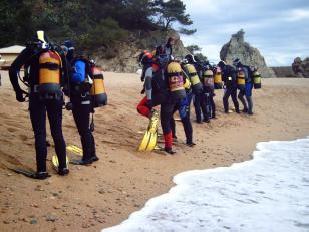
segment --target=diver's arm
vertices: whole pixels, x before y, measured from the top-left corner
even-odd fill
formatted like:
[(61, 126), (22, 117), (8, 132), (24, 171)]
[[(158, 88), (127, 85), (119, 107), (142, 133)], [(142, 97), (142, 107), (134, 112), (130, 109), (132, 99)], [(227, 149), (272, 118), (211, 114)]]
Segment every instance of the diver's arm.
[(146, 69), (145, 72), (145, 85), (144, 83), (145, 89), (147, 100), (151, 100), (152, 87), (151, 83), (152, 73), (152, 68), (150, 67)]
[(25, 48), (17, 57), (13, 62), (9, 70), (9, 76), (10, 80), (15, 92), (18, 93), (22, 92), (22, 90), (19, 85), (18, 80), (18, 74), (21, 68), (26, 62), (29, 57), (31, 57), (31, 51), (27, 48)]

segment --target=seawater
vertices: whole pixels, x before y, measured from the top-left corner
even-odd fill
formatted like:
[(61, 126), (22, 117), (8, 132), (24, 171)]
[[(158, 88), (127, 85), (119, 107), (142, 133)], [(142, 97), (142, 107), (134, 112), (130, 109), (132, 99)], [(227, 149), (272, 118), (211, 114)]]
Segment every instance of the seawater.
[(171, 231), (179, 232), (184, 231), (263, 231), (268, 232), (272, 231), (285, 232), (309, 231), (309, 136), (308, 138), (285, 142), (280, 141), (262, 142), (257, 144), (257, 149), (253, 154), (253, 160), (235, 164), (230, 167), (223, 167), (207, 170), (197, 170), (180, 173), (174, 177), (175, 186), (168, 193), (149, 200), (141, 210), (131, 214), (128, 219), (116, 226), (102, 230), (103, 232), (152, 231), (156, 232)]

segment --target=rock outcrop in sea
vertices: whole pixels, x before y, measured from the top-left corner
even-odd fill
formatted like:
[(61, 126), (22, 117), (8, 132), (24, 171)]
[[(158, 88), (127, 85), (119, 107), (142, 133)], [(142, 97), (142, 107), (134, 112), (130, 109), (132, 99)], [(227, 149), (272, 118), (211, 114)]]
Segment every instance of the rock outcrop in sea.
[(296, 57), (294, 60), (294, 62), (292, 64), (292, 68), (294, 72), (297, 76), (302, 77), (309, 78), (309, 57), (308, 57), (303, 60), (302, 61), (300, 57)]
[(271, 68), (267, 67), (264, 57), (263, 57), (258, 49), (251, 46), (250, 45), (249, 43), (245, 42), (244, 37), (245, 32), (242, 29), (235, 34), (233, 34), (229, 42), (225, 44), (222, 48), (220, 52), (220, 58), (221, 60), (225, 60), (226, 62), (231, 64), (235, 58), (240, 58), (241, 62), (247, 65), (253, 65), (258, 67), (262, 77), (276, 77), (275, 73), (274, 72)]

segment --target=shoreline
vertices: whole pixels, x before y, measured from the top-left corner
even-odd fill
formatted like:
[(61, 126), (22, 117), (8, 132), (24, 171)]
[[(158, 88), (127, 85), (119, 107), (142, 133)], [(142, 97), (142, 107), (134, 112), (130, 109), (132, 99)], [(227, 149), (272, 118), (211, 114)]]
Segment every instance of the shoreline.
[[(304, 137), (309, 135), (309, 127), (306, 115), (309, 115), (309, 106), (306, 98), (309, 94), (309, 79), (283, 79), (277, 78), (263, 79), (262, 89), (254, 91), (255, 115), (251, 117), (244, 114), (224, 114), (222, 106), (222, 91), (217, 91), (215, 101), (217, 105), (218, 119), (208, 124), (196, 124), (194, 120), (195, 116), (193, 107), (191, 117), (194, 130), (194, 139), (197, 144), (194, 148), (189, 148), (183, 144), (185, 140), (181, 123), (176, 122), (176, 126), (179, 143), (175, 146), (177, 154), (173, 156), (168, 156), (157, 153), (137, 153), (136, 149), (141, 136), (137, 131), (144, 131), (148, 122), (137, 114), (135, 107), (141, 97), (139, 93), (141, 86), (138, 75), (105, 72), (105, 80), (109, 102), (106, 107), (98, 109), (95, 115), (95, 136), (97, 152), (101, 160), (90, 167), (69, 166), (71, 171), (68, 177), (59, 177), (48, 167), (52, 177), (45, 181), (31, 180), (8, 171), (2, 166), (14, 163), (28, 167), (35, 167), (35, 161), (33, 143), (33, 135), (27, 110), (27, 104), (16, 102), (15, 97), (6, 77), (2, 75), (3, 84), (0, 88), (1, 107), (0, 112), (0, 175), (3, 181), (0, 185), (0, 200), (2, 213), (0, 217), (1, 226), (6, 230), (37, 231), (41, 230), (84, 231), (97, 231), (118, 224), (127, 218), (129, 214), (140, 209), (148, 199), (165, 193), (173, 186), (172, 177), (181, 172), (194, 169), (206, 169), (222, 166), (227, 166), (250, 159), (257, 142), (273, 140), (291, 140)], [(79, 138), (70, 112), (64, 111), (63, 127), (66, 143), (80, 146)], [(48, 151), (48, 159), (54, 152), (52, 146)], [(48, 127), (48, 139), (51, 140)], [(31, 225), (32, 220), (37, 222)]]
[[(271, 141), (258, 143), (253, 154), (253, 159), (238, 163), (234, 163), (228, 167), (219, 167), (201, 170), (192, 170), (180, 173), (173, 177), (174, 186), (167, 192), (154, 198), (149, 199), (141, 210), (133, 212), (128, 218), (119, 224), (102, 230), (102, 232), (133, 231), (154, 231), (162, 229), (167, 230), (181, 230), (200, 231), (209, 230), (214, 231), (228, 229), (234, 231), (242, 230), (250, 231), (257, 227), (262, 231), (267, 231), (271, 228), (279, 228), (282, 232), (286, 227), (290, 231), (301, 231), (306, 228), (304, 213), (298, 209), (300, 205), (306, 205), (309, 199), (305, 197), (308, 187), (305, 177), (308, 165), (303, 161), (308, 159), (308, 150), (309, 136), (301, 139), (286, 141)], [(294, 202), (302, 202), (297, 204)]]

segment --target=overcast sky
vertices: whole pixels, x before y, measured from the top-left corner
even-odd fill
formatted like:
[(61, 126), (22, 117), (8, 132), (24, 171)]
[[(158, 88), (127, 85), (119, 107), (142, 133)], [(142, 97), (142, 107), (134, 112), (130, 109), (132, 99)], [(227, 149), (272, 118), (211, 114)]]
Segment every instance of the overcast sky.
[(250, 43), (254, 47), (258, 48), (265, 59), (268, 66), (272, 66), (291, 65), (295, 57), (299, 56), (302, 58), (309, 57), (309, 0), (207, 0), (183, 0), (187, 7), (187, 13), (189, 13), (194, 23), (191, 29), (196, 28), (197, 32), (193, 35), (189, 36), (181, 36), (185, 46), (195, 44), (203, 48), (202, 53), (208, 57), (208, 59), (216, 62), (220, 59), (219, 54), (222, 46), (230, 40), (231, 35), (243, 28), (245, 32), (245, 41)]

